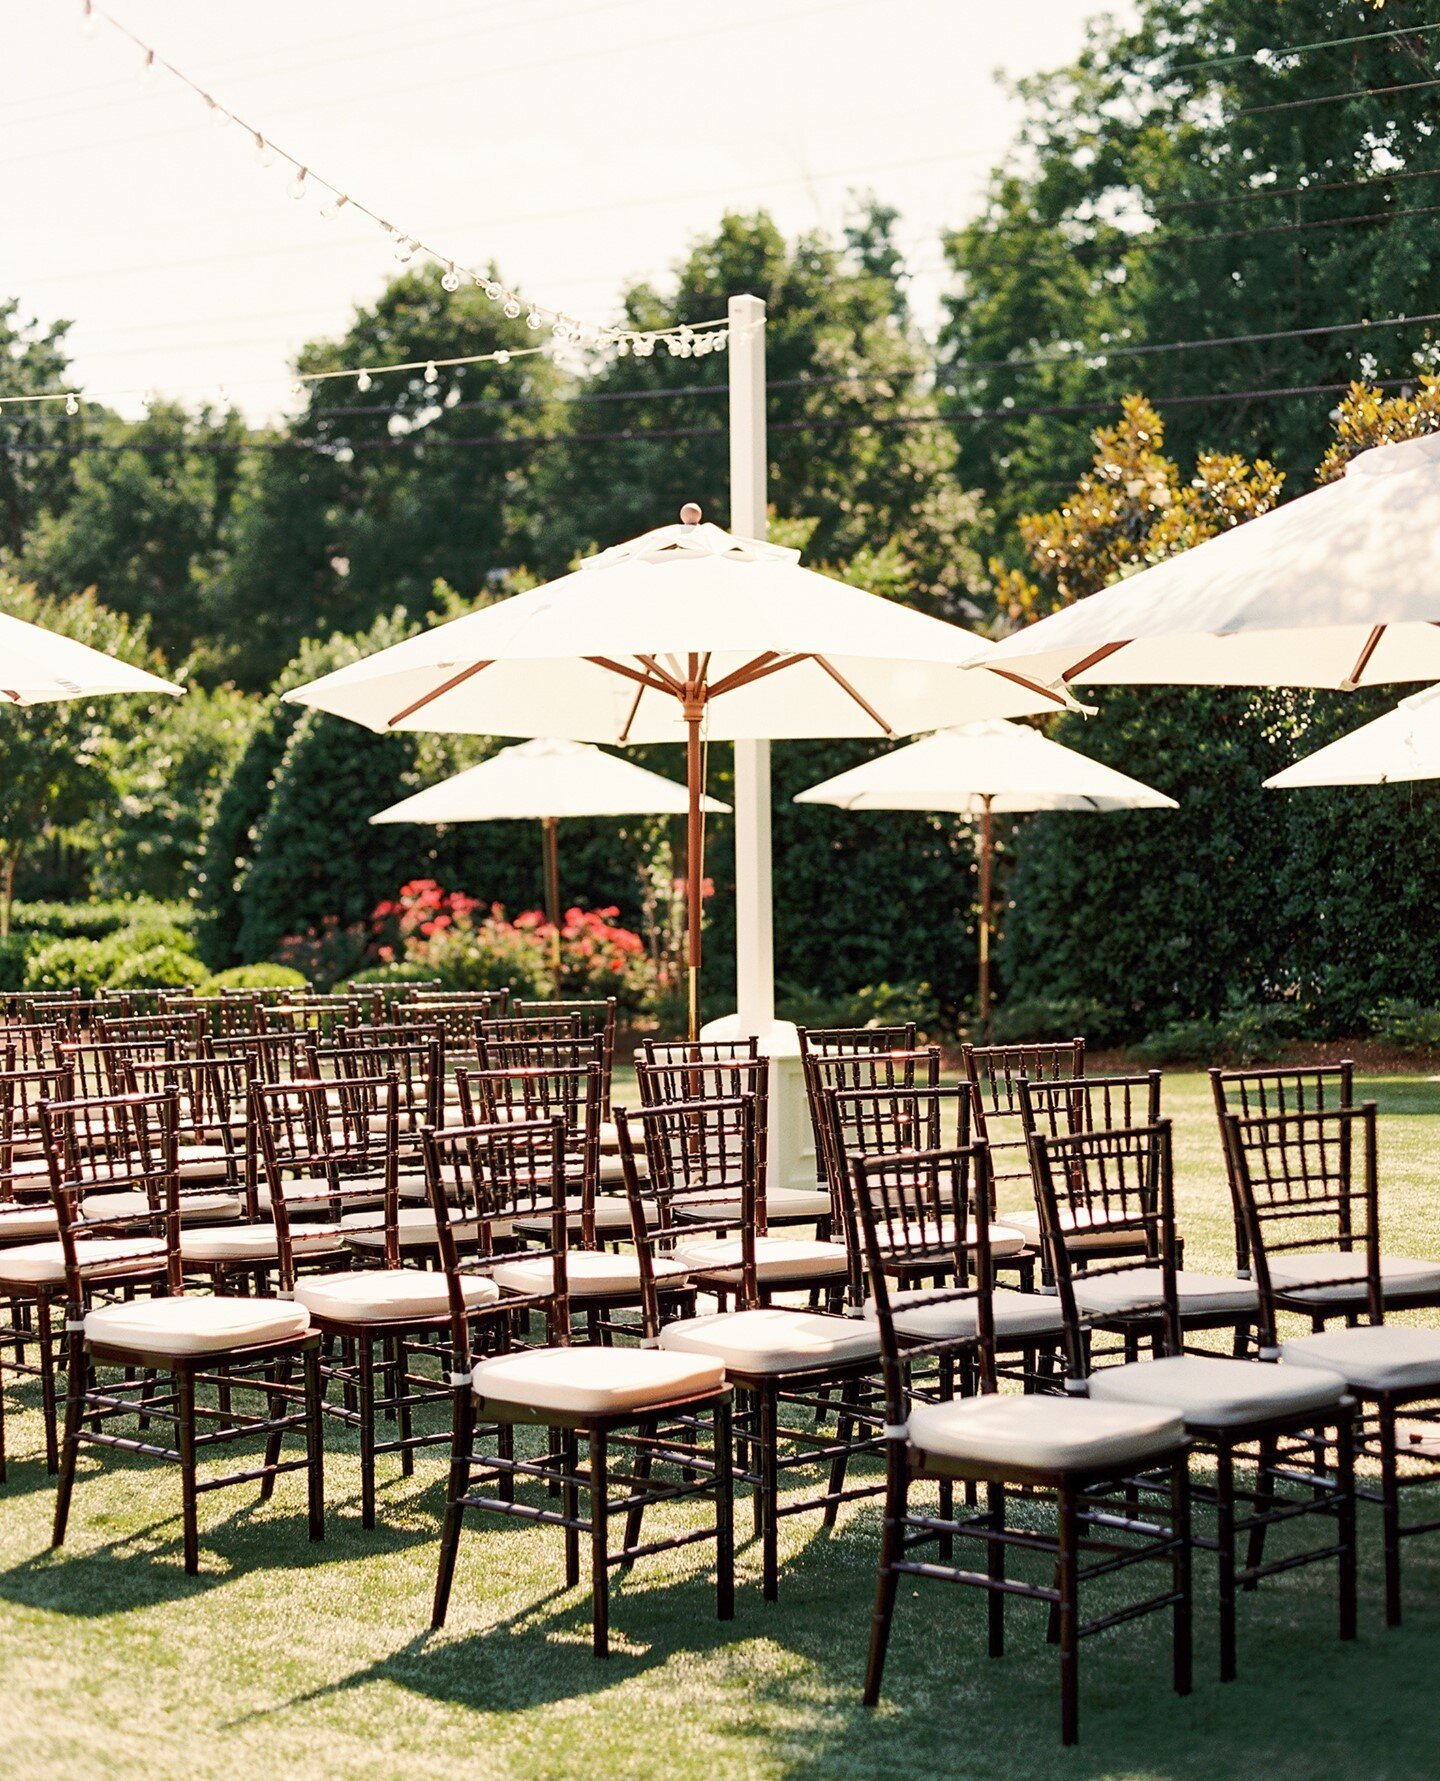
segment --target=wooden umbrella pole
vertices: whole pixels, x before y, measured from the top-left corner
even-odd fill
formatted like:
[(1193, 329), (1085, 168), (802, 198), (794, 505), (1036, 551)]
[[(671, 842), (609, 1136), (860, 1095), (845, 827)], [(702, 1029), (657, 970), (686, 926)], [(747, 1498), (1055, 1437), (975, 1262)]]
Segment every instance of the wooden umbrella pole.
[(559, 996), (562, 985), (559, 872), (558, 867), (558, 819), (552, 816), (542, 817), (546, 914), (552, 930), (552, 963), (555, 996)]
[(983, 1035), (988, 1040), (990, 1027), (991, 999), (990, 945), (991, 931), (991, 874), (993, 839), (992, 824), (992, 796), (984, 793), (980, 826), (980, 858), (979, 865), (980, 887), (979, 942), (979, 1012)]
[(693, 677), (695, 663), (692, 657), (692, 679), (686, 689), (684, 712), (687, 729), (687, 916), (688, 1038), (693, 1041), (699, 1037), (700, 978), (702, 954), (703, 870), (703, 766), (701, 729), (704, 713), (703, 691)]

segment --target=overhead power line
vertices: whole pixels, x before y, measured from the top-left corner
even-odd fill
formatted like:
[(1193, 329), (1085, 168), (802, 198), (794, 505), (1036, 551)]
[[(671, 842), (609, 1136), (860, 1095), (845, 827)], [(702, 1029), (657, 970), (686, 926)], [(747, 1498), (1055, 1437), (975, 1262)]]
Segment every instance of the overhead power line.
[(1385, 97), (1440, 87), (1440, 79), (1433, 78), (1419, 81), (1375, 87), (1362, 87), (1325, 95), (1314, 95), (1301, 98), (1238, 109), (1233, 116), (1257, 116), (1291, 111), (1320, 105), (1373, 97)]
[(1256, 51), (1242, 52), (1172, 65), (1170, 73), (1202, 71), (1212, 68), (1249, 64), (1264, 67), (1261, 57), (1284, 57), (1309, 53), (1327, 49), (1354, 46), (1390, 39), (1423, 35), (1440, 31), (1440, 23), (1387, 29), (1375, 32), (1338, 37), (1285, 46), (1265, 46)]

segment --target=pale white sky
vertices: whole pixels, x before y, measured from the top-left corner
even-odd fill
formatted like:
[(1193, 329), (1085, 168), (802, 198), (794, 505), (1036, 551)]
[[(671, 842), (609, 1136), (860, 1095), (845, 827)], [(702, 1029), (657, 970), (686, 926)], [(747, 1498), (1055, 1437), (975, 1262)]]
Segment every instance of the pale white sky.
[[(627, 278), (661, 275), (692, 237), (710, 231), (726, 205), (769, 207), (785, 230), (840, 224), (848, 190), (869, 187), (902, 212), (901, 237), (916, 266), (919, 312), (933, 314), (939, 288), (939, 231), (971, 214), (988, 169), (1010, 138), (1017, 112), (993, 77), (1061, 63), (1075, 51), (1099, 0), (736, 0), (726, 9), (686, 11), (660, 0), (416, 0), (402, 8), (390, 0), (102, 0), (115, 16), (274, 139), (398, 224), (473, 264), (496, 258), (506, 279), (537, 300), (593, 321), (610, 321)], [(239, 129), (212, 127), (199, 100), (163, 73), (142, 76), (139, 55), (102, 22), (82, 33), (80, 0), (5, 0), (0, 9), (0, 289), (43, 318), (70, 317), (79, 382), (133, 414), (150, 391), (196, 401), (224, 392), (256, 417), (288, 405), (287, 364), (305, 339), (342, 330), (354, 305), (372, 299), (397, 267), (391, 247), (363, 220), (322, 220), (314, 197), (292, 202), (285, 168), (264, 169)]]

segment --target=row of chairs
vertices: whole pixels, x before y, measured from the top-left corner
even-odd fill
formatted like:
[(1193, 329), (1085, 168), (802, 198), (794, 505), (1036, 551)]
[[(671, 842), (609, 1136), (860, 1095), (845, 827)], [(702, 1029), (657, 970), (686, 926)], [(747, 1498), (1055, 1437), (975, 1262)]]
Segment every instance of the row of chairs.
[[(733, 1603), (733, 1488), (752, 1489), (766, 1598), (778, 1594), (778, 1521), (883, 1491), (885, 1529), (867, 1698), (876, 1699), (899, 1577), (946, 1576), (987, 1589), (996, 1652), (1008, 1594), (1047, 1601), (1061, 1655), (1063, 1733), (1075, 1735), (1080, 1637), (1160, 1606), (1174, 1610), (1176, 1686), (1189, 1680), (1190, 1448), (1212, 1458), (1223, 1675), (1235, 1670), (1235, 1590), (1302, 1562), (1337, 1561), (1342, 1633), (1354, 1628), (1354, 1401), (1360, 1400), (1382, 1475), (1388, 1608), (1399, 1614), (1394, 1422), (1440, 1392), (1440, 1344), (1427, 1332), (1385, 1328), (1372, 1109), (1352, 1105), (1353, 1079), (1312, 1072), (1215, 1079), (1249, 1279), (1187, 1275), (1175, 1225), (1169, 1127), (1159, 1113), (1160, 1078), (1085, 1077), (1082, 1056), (971, 1054), (954, 1085), (910, 1032), (805, 1036), (820, 1176), (815, 1189), (772, 1189), (766, 1178), (766, 1068), (754, 1045), (649, 1047), (636, 1062), (639, 1105), (603, 1123), (603, 1039), (496, 1033), (477, 1069), (445, 1073), (435, 1036), (339, 1029), (286, 1077), (256, 1053), (245, 1089), (244, 1213), (222, 1219), (182, 1142), (182, 1081), (215, 1076), (215, 1057), (132, 1059), (122, 1090), (39, 1102), (45, 1167), (61, 1240), (68, 1384), (55, 1535), (62, 1538), (79, 1449), (130, 1442), (107, 1424), (174, 1418), (177, 1457), (185, 1483), (185, 1561), (197, 1565), (200, 1444), (261, 1439), (263, 1463), (225, 1483), (308, 1469), (313, 1532), (321, 1527), (321, 1418), (340, 1418), (360, 1433), (365, 1521), (374, 1521), (377, 1455), (449, 1442), (452, 1460), (433, 1617), (443, 1620), (466, 1515), (478, 1508), (563, 1526), (570, 1582), (589, 1535), (597, 1653), (607, 1649), (609, 1573), (677, 1542), (714, 1541), (720, 1612)], [(1162, 1594), (1082, 1624), (1079, 1585), (1152, 1558), (1169, 1567)], [(1007, 1508), (1016, 1491), (1056, 1497), (1050, 1585), (1008, 1576), (1005, 1552), (1038, 1543), (1029, 1513), (1013, 1526)], [(1275, 1279), (1283, 1258), (1356, 1257), (1327, 1273), (1309, 1316), (1320, 1333), (1281, 1343), (1278, 1316), (1306, 1300)], [(195, 1248), (264, 1222), (273, 1251), (207, 1275)], [(646, 1509), (687, 1495), (708, 1501), (707, 1522), (659, 1542), (643, 1538)], [(1265, 1560), (1267, 1530), (1310, 1514), (1328, 1521), (1322, 1545)], [(998, 1201), (1019, 1152), (1030, 1174), (1035, 1241)], [(784, 1192), (807, 1195), (808, 1238), (770, 1228)], [(1374, 1385), (1396, 1338), (1414, 1339), (1404, 1382)], [(1192, 1352), (1195, 1331), (1232, 1329), (1234, 1357)], [(1021, 1126), (1018, 1141), (1000, 1135), (1000, 1105), (976, 1091), (989, 1074)], [(956, 1545), (982, 1542), (984, 1570), (954, 1564)], [(933, 1480), (938, 1508), (915, 1509), (911, 1486)], [(781, 1482), (809, 1475), (819, 1494), (782, 1497)], [(130, 1376), (130, 1392), (98, 1384), (101, 1366)], [(1407, 1303), (1440, 1301), (1440, 1268), (1429, 1298), (1410, 1276)], [(305, 1430), (304, 1458), (282, 1457), (285, 1436)], [(1246, 1454), (1258, 1461), (1252, 1490), (1235, 1477)], [(884, 1481), (853, 1461), (884, 1452)], [(421, 1413), (448, 1398), (448, 1429)]]

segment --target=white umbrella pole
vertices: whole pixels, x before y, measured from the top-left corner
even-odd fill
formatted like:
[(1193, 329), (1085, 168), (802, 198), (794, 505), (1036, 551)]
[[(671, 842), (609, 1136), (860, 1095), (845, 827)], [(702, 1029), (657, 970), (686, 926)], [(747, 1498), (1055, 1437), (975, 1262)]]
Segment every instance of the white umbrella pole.
[[(746, 1035), (765, 1033), (774, 1018), (774, 988), (770, 750), (769, 741), (737, 740), (734, 745), (735, 781), (734, 802), (737, 998), (739, 1032)], [(765, 303), (753, 295), (731, 297), (727, 314), (729, 337), (730, 529), (738, 535), (763, 540), (767, 529), (766, 478)]]
[(982, 1033), (988, 1040), (991, 1014), (991, 977), (990, 954), (991, 926), (991, 877), (993, 842), (992, 817), (992, 795), (987, 793), (983, 796), (980, 822), (979, 863), (979, 1010)]
[(560, 900), (558, 854), (558, 819), (552, 816), (542, 818), (546, 914), (552, 929), (552, 964), (554, 979), (554, 993), (558, 998), (561, 988)]

